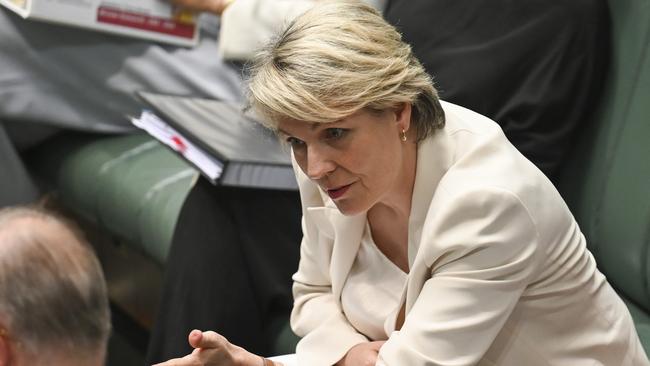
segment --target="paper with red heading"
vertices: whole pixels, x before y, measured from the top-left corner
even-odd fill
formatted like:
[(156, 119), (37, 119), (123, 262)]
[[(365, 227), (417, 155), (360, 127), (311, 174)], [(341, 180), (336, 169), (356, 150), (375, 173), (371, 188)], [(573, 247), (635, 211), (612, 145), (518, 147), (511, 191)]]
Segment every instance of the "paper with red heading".
[(195, 46), (198, 40), (198, 28), (195, 15), (187, 12), (179, 11), (167, 0), (0, 0), (0, 4), (14, 11), (24, 18), (45, 21), (79, 27), (116, 34), (184, 46)]

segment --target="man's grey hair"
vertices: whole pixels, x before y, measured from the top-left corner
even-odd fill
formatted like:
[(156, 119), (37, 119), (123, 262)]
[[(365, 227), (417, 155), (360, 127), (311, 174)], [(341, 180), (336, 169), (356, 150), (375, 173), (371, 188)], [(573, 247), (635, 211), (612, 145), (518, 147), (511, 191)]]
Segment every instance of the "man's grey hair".
[(78, 228), (70, 221), (39, 208), (17, 207), (0, 209), (0, 318), (9, 334), (31, 355), (46, 354), (50, 352), (73, 352), (80, 356), (96, 357), (98, 353), (105, 354), (107, 341), (110, 333), (110, 313), (105, 282), (99, 262)]

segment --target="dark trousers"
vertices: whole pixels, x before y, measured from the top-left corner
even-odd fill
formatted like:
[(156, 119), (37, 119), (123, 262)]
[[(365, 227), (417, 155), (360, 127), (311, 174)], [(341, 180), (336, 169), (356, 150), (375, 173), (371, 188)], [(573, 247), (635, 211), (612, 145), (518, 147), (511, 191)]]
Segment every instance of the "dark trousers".
[(215, 187), (202, 178), (189, 194), (180, 214), (165, 270), (164, 288), (155, 323), (151, 335), (147, 358), (149, 364), (186, 355), (192, 351), (186, 338), (192, 329), (213, 330), (223, 335), (231, 342), (258, 354), (267, 355), (271, 352), (271, 336), (274, 320), (281, 318), (287, 319), (292, 306), (291, 276), (297, 269), (301, 236), (300, 220), (301, 216), (299, 196), (297, 192), (291, 192), (223, 187)]

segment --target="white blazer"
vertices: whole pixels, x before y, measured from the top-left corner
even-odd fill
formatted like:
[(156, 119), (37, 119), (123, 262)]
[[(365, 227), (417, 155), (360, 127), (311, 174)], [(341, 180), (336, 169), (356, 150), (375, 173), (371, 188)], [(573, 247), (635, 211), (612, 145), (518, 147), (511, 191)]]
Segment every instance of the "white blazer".
[[(447, 119), (446, 127), (419, 144), (416, 175), (409, 226), (408, 252), (410, 269), (402, 301), (405, 305), (406, 319), (401, 329), (393, 331), (380, 351), (377, 365), (492, 365), (517, 366), (556, 365), (585, 366), (602, 365), (629, 366), (650, 365), (640, 343), (627, 308), (597, 269), (595, 261), (586, 248), (585, 239), (566, 205), (550, 181), (509, 143), (497, 124), (482, 115), (449, 103), (442, 103)], [(294, 307), (291, 318), (292, 329), (302, 338), (297, 348), (298, 364), (314, 366), (335, 364), (354, 345), (368, 340), (347, 321), (341, 309), (340, 294), (358, 250), (366, 219), (365, 215), (345, 216), (338, 211), (332, 201), (294, 165), (303, 204), (303, 238), (299, 268), (293, 277)]]

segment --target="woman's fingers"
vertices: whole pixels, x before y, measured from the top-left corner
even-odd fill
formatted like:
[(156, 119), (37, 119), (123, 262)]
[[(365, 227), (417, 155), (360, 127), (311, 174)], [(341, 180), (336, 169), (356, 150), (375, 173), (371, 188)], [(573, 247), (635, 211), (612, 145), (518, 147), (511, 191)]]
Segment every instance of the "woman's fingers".
[(374, 341), (369, 343), (370, 349), (372, 349), (376, 351), (377, 352), (379, 352), (380, 348), (384, 345), (385, 341)]
[(378, 357), (378, 353), (381, 347), (384, 345), (385, 341), (376, 341), (372, 342), (368, 342), (360, 343), (352, 347), (341, 360), (336, 363), (336, 366), (366, 366), (375, 365)]

